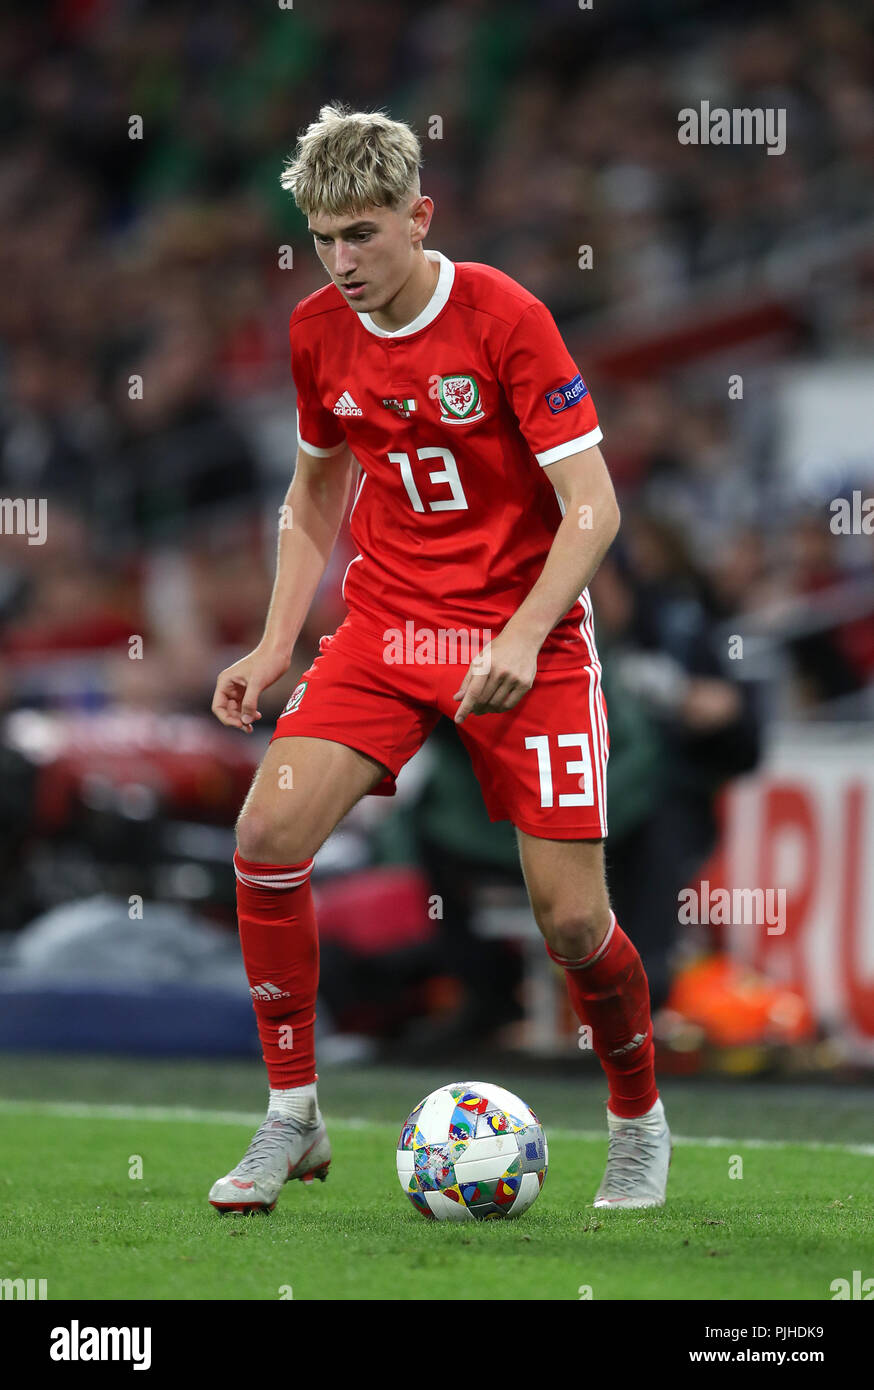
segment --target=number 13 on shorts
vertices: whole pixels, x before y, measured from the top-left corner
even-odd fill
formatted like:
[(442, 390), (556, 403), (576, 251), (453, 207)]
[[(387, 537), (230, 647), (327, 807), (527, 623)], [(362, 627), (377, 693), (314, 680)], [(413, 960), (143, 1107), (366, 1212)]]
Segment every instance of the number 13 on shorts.
[[(594, 805), (594, 786), (589, 736), (586, 732), (554, 735), (557, 748), (574, 747), (578, 748), (582, 756), (577, 759), (564, 760), (560, 753), (555, 757), (562, 762), (561, 773), (576, 778), (582, 791), (571, 793), (559, 793), (557, 804), (561, 807)], [(553, 782), (553, 769), (549, 734), (525, 737), (525, 747), (537, 751), (541, 801), (542, 808), (552, 808), (555, 804), (555, 794)]]

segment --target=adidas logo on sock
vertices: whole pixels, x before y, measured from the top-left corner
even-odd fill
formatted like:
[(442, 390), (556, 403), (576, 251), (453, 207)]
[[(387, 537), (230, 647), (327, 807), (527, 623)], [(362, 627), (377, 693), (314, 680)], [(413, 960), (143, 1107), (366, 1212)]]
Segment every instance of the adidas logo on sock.
[(340, 397), (333, 408), (332, 413), (338, 416), (362, 416), (363, 412), (356, 404), (347, 389)]
[(271, 1000), (291, 997), (289, 992), (282, 990), (277, 986), (270, 982), (264, 982), (250, 987), (250, 993), (254, 998), (264, 1000)]
[(608, 1055), (612, 1057), (619, 1056), (630, 1052), (638, 1048), (646, 1039), (647, 1034), (637, 1033), (628, 1043), (615, 1049), (610, 1051)]

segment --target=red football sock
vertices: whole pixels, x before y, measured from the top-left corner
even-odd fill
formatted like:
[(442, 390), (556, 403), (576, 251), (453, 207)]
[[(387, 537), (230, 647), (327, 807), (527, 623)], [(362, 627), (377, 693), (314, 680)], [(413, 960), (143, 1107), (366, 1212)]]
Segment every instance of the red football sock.
[(295, 867), (247, 862), (234, 852), (240, 941), (271, 1089), (284, 1089), (306, 1085), (316, 1080), (314, 1042), (315, 1009), (319, 971), (319, 945), (310, 878), (313, 859)]
[(576, 961), (559, 956), (546, 944), (547, 952), (553, 960), (564, 967), (570, 998), (575, 1012), (582, 1023), (591, 1027), (593, 1048), (600, 1060), (608, 1082), (608, 1110), (622, 1118), (638, 1117), (650, 1110), (658, 1098), (654, 1069), (654, 1055), (648, 983), (639, 954), (611, 912), (610, 926), (604, 939), (591, 954)]

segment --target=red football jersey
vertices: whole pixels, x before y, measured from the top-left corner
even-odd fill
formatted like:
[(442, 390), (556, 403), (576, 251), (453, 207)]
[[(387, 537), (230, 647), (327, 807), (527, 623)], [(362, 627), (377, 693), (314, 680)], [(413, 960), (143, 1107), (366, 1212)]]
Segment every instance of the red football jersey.
[[(432, 299), (413, 322), (394, 332), (385, 332), (366, 313), (356, 314), (332, 283), (297, 305), (290, 321), (292, 369), (297, 390), (299, 444), (313, 456), (328, 457), (348, 443), (362, 470), (349, 523), (359, 553), (344, 576), (343, 595), (351, 611), (381, 634), (388, 628), (475, 629), (497, 635), (538, 580), (563, 512), (549, 476), (549, 464), (599, 443), (602, 434), (588, 390), (545, 305), (502, 271), (477, 263), (454, 263), (437, 251), (425, 252), (441, 266)], [(585, 592), (547, 638), (540, 656), (547, 662), (579, 662), (581, 627), (591, 609)]]

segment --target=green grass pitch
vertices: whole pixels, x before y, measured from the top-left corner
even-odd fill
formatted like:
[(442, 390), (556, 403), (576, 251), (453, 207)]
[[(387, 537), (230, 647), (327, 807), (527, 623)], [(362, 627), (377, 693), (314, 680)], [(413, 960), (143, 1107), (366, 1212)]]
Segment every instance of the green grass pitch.
[[(859, 1142), (861, 1116), (845, 1102), (845, 1144), (818, 1106), (823, 1144), (711, 1136), (700, 1130), (675, 1145), (667, 1207), (651, 1212), (596, 1212), (589, 1205), (603, 1170), (607, 1142), (594, 1120), (604, 1109), (598, 1080), (558, 1082), (495, 1076), (534, 1103), (548, 1131), (550, 1169), (536, 1205), (516, 1221), (435, 1223), (418, 1216), (401, 1191), (394, 1169), (394, 1146), (405, 1112), (447, 1075), (352, 1072), (319, 1083), (335, 1156), (327, 1183), (287, 1185), (272, 1215), (222, 1218), (205, 1201), (210, 1183), (239, 1159), (259, 1119), (260, 1069), (236, 1063), (222, 1081), (203, 1064), (110, 1063), (16, 1059), (14, 1081), (7, 1064), (0, 1088), (0, 1278), (47, 1278), (49, 1299), (314, 1300), (578, 1299), (588, 1289), (593, 1300), (831, 1299), (831, 1280), (874, 1271), (874, 1150)], [(774, 1126), (773, 1107), (757, 1105), (754, 1093), (725, 1089), (706, 1105), (680, 1087), (672, 1105), (669, 1088), (664, 1097), (675, 1132), (722, 1114), (716, 1134), (732, 1133), (739, 1114), (747, 1136), (758, 1108), (766, 1131)], [(245, 1091), (251, 1115), (209, 1110), (209, 1100), (239, 1101)], [(805, 1121), (797, 1100), (782, 1128), (795, 1130)]]

